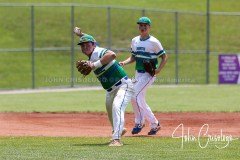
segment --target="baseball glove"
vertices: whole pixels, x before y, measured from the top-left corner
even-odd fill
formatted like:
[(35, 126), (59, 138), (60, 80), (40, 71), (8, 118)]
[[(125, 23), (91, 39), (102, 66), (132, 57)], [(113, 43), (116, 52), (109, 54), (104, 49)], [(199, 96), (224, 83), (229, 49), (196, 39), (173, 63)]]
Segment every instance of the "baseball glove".
[(84, 60), (78, 60), (76, 63), (76, 67), (80, 73), (84, 75), (85, 76), (89, 75), (92, 70), (92, 69), (88, 61)]
[(150, 60), (151, 61), (147, 60), (144, 60), (143, 63), (144, 68), (146, 72), (147, 72), (153, 77), (155, 75), (155, 71), (156, 67), (154, 62)]

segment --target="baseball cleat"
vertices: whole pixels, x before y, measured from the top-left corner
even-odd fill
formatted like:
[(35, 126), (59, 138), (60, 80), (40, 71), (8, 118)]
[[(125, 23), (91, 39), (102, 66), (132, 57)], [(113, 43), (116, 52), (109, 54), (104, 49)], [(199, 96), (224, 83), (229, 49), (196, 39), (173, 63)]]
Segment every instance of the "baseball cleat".
[(113, 140), (109, 143), (110, 148), (111, 147), (119, 147), (124, 145), (120, 142), (120, 140), (119, 139), (115, 139)]
[(146, 127), (145, 126), (145, 124), (141, 125), (143, 124), (135, 124), (135, 126), (132, 130), (132, 134), (137, 134), (141, 132), (142, 128)]
[[(121, 135), (122, 137), (125, 133), (126, 135), (127, 129), (126, 128), (123, 128)], [(112, 135), (114, 132), (114, 130), (112, 130)]]
[(156, 134), (161, 128), (160, 124), (158, 123), (157, 127), (151, 129), (148, 133), (148, 135), (156, 135)]
[(125, 128), (123, 128), (121, 135), (122, 136), (126, 134), (127, 133), (127, 129)]

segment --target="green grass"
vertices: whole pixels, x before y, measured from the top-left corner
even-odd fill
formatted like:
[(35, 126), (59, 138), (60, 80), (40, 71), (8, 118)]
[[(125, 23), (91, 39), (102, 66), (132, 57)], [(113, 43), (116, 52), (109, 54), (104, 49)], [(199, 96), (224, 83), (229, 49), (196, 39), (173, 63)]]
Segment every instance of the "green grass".
[[(38, 52), (35, 57), (36, 57), (35, 66), (35, 84), (36, 88), (42, 87), (53, 86), (70, 86), (71, 82), (70, 76), (71, 74), (71, 69), (70, 52), (52, 52), (46, 53), (42, 52)], [(2, 53), (0, 61), (0, 89), (31, 88), (32, 84), (31, 59), (30, 53)], [(179, 75), (178, 79), (180, 84), (203, 84), (206, 82), (205, 73), (205, 62), (206, 56), (203, 54), (180, 54), (179, 57), (179, 62), (178, 69)], [(160, 80), (154, 84), (175, 84), (176, 80), (175, 75), (175, 55), (170, 54), (168, 62), (163, 70), (159, 76), (158, 76)], [(77, 71), (74, 63), (74, 73), (75, 77), (74, 81), (76, 85), (100, 85), (97, 79), (93, 73), (88, 76), (83, 80), (82, 77)], [(218, 56), (214, 55), (210, 55), (210, 83), (214, 84), (218, 83)], [(125, 67), (125, 69), (129, 77), (133, 77), (135, 73), (134, 66), (136, 64), (132, 64)], [(120, 61), (125, 59), (131, 54), (126, 52), (118, 54), (118, 60)], [(80, 59), (78, 58), (87, 59), (80, 53), (76, 53), (75, 60)]]
[[(134, 6), (144, 8), (156, 8), (163, 9), (190, 10), (205, 11), (206, 9), (206, 2), (201, 0), (183, 0), (179, 1), (175, 0), (167, 0), (169, 1), (163, 0), (143, 0), (139, 1), (135, 0), (130, 1), (126, 0), (120, 0), (122, 1), (116, 0), (104, 0), (100, 1), (94, 0), (88, 0), (87, 2), (84, 0), (42, 0), (41, 3), (69, 3), (90, 4), (104, 5), (129, 6)], [(239, 11), (239, 9), (237, 5), (236, 6), (237, 0), (211, 0), (210, 2), (210, 6), (211, 10), (216, 11)], [(22, 3), (39, 3), (39, 1), (37, 0), (11, 0), (11, 2)], [(7, 2), (4, 0), (0, 0), (0, 2)]]
[[(233, 112), (240, 111), (240, 105), (239, 92), (240, 86), (233, 86), (229, 85), (221, 86), (208, 86), (203, 85), (199, 86), (167, 86), (169, 87), (161, 86), (154, 86), (148, 90), (147, 95), (147, 101), (153, 111), (162, 112), (176, 112), (180, 111), (187, 112), (185, 111), (204, 112), (208, 111), (215, 112)], [(45, 93), (23, 94), (4, 95), (0, 95), (0, 112), (35, 112), (77, 112), (96, 111), (105, 112), (105, 94), (103, 90), (96, 91), (77, 91), (67, 92)], [(126, 111), (133, 111), (130, 103)], [(95, 97), (90, 100), (85, 97)]]
[[(71, 12), (70, 7), (35, 7), (35, 47), (39, 48), (46, 47), (71, 47)], [(31, 11), (29, 7), (0, 7), (0, 32), (1, 36), (0, 43), (1, 48), (30, 48), (31, 44), (31, 17), (30, 15)], [(36, 52), (36, 87), (71, 85), (68, 79), (71, 73), (70, 66), (70, 55), (69, 51), (58, 52), (56, 51), (49, 51), (45, 52)], [(0, 89), (31, 88), (31, 52), (13, 52), (7, 53), (1, 52), (0, 67)], [(230, 53), (239, 53), (239, 39), (236, 34), (240, 25), (239, 16), (229, 16), (211, 15), (211, 27), (210, 48), (211, 52)], [(179, 14), (179, 50), (201, 50), (205, 53), (206, 44), (206, 17), (201, 15), (184, 14)], [(142, 10), (133, 10), (111, 9), (111, 36), (113, 48), (129, 48), (131, 39), (139, 33), (135, 22), (142, 14)], [(162, 0), (140, 0), (124, 1), (110, 0), (99, 1), (95, 0), (91, 0), (86, 3), (100, 5), (127, 6), (144, 8), (177, 10), (186, 11), (195, 11), (206, 12), (206, 1), (198, 0), (168, 0), (170, 1)], [(90, 8), (76, 7), (74, 13), (75, 19), (74, 23), (82, 28), (84, 32), (91, 33), (95, 37), (102, 47), (107, 47), (107, 8)], [(179, 78), (182, 84), (201, 84), (205, 83), (205, 63), (206, 57), (204, 53), (201, 54), (179, 54)], [(158, 38), (166, 50), (175, 50), (175, 18), (174, 13), (146, 11), (146, 15), (152, 19), (153, 23), (151, 30), (151, 34)], [(211, 11), (239, 12), (240, 1), (236, 0), (211, 0), (210, 7)], [(161, 76), (163, 80), (159, 84), (175, 84), (175, 58), (174, 54), (170, 54), (170, 58), (166, 67)], [(210, 83), (217, 84), (217, 55), (213, 53), (210, 57)], [(85, 4), (84, 0), (44, 0), (40, 2), (72, 3)], [(34, 3), (40, 1), (32, 0), (13, 0), (10, 2), (25, 2)], [(133, 76), (134, 72), (133, 67), (125, 67), (129, 75)], [(83, 82), (78, 82), (77, 85), (95, 85), (98, 83)], [(45, 79), (57, 78), (64, 79), (57, 82), (49, 82)], [(120, 60), (127, 57), (130, 53), (125, 53), (119, 56)], [(76, 51), (75, 60), (80, 57), (79, 51)], [(75, 37), (75, 43), (79, 40)], [(90, 76), (91, 80), (95, 76)], [(75, 69), (75, 75), (78, 75)], [(0, 0), (0, 3), (5, 1)]]
[[(229, 146), (223, 149), (217, 149), (214, 142), (209, 142), (208, 146), (204, 149), (201, 149), (198, 144), (198, 142), (194, 142), (184, 143), (183, 149), (181, 146), (181, 139), (163, 138), (153, 138), (139, 137), (135, 138), (133, 137), (123, 138), (124, 146), (119, 148), (111, 148), (106, 145), (110, 138), (83, 138), (85, 137), (77, 138), (55, 138), (33, 137), (17, 137), (19, 138), (11, 137), (2, 137), (0, 140), (0, 159), (62, 159), (81, 159), (85, 160), (102, 159), (112, 159), (116, 160), (123, 159), (135, 160), (158, 159), (176, 159), (180, 160), (193, 159), (225, 159), (232, 160), (239, 159), (240, 155), (239, 148), (240, 150), (240, 141), (237, 140), (230, 142)], [(222, 146), (227, 143), (222, 142), (217, 146)]]
[[(71, 23), (70, 12), (70, 7), (36, 7), (35, 10), (35, 47), (61, 47), (70, 46), (71, 38), (70, 31)], [(1, 48), (29, 48), (31, 43), (30, 16), (30, 7), (15, 7), (13, 10), (8, 7), (0, 7), (0, 13), (1, 25), (0, 32), (2, 36), (0, 43)], [(231, 52), (235, 53), (239, 51), (238, 38), (235, 33), (237, 33), (239, 24), (238, 16), (221, 16), (211, 15), (211, 50), (221, 52)], [(186, 50), (204, 50), (205, 46), (206, 20), (205, 16), (188, 14), (179, 14), (179, 49)], [(138, 34), (137, 28), (135, 23), (142, 14), (142, 10), (133, 10), (111, 9), (111, 16), (112, 47), (124, 48), (128, 48), (131, 39)], [(99, 43), (103, 46), (107, 46), (107, 8), (91, 8), (75, 7), (75, 25), (81, 26), (85, 32), (93, 34)], [(150, 2), (145, 0), (141, 1), (136, 0), (130, 1), (109, 1), (111, 0), (100, 1), (92, 0), (87, 3), (94, 4), (139, 7), (158, 9), (178, 10), (187, 11), (198, 11), (206, 13), (206, 2), (201, 0), (181, 1), (174, 0), (168, 1), (159, 0)], [(174, 38), (175, 30), (175, 18), (173, 13), (146, 11), (146, 15), (150, 17), (153, 21), (152, 30), (152, 34), (160, 39), (165, 49), (170, 49), (174, 50), (175, 46)], [(211, 11), (225, 11), (238, 12), (240, 3), (238, 0), (211, 0)], [(83, 5), (86, 1), (75, 1), (65, 0), (60, 2), (76, 2)], [(38, 2), (36, 1), (25, 1), (23, 0), (19, 2)], [(58, 1), (44, 1), (47, 2), (56, 2)]]

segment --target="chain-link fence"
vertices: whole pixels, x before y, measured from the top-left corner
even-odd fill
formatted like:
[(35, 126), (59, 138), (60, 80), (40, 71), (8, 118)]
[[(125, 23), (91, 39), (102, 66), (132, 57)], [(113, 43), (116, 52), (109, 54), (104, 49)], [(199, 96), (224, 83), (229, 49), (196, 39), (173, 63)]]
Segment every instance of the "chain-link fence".
[[(1, 4), (0, 9), (1, 27), (0, 32), (1, 36), (0, 45), (0, 89), (21, 88), (30, 88), (56, 86), (97, 85), (97, 80), (93, 74), (84, 79), (78, 74), (75, 68), (75, 60), (80, 58), (87, 59), (81, 53), (77, 44), (77, 37), (74, 37), (72, 30), (74, 26), (78, 26), (82, 28), (84, 32), (93, 35), (101, 46), (114, 50), (118, 55), (118, 60), (122, 60), (130, 56), (129, 52), (131, 39), (139, 34), (138, 33), (136, 22), (140, 16), (148, 16), (152, 21), (151, 34), (160, 40), (163, 46), (169, 55), (169, 61), (161, 74), (158, 78), (155, 84), (196, 84), (217, 83), (217, 55), (221, 53), (239, 53), (240, 48), (239, 39), (240, 13), (218, 12), (209, 12), (209, 14), (201, 12), (191, 12), (160, 10), (108, 6), (53, 4)], [(130, 76), (134, 76), (134, 65), (126, 66), (127, 71)]]

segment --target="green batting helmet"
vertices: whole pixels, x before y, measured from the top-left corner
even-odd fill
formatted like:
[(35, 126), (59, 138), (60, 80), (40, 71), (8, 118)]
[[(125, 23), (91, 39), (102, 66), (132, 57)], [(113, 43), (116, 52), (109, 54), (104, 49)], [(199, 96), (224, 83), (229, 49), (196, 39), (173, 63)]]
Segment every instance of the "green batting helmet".
[(139, 20), (137, 22), (137, 24), (144, 23), (150, 25), (151, 25), (151, 20), (147, 17), (143, 17), (139, 18)]
[(93, 36), (86, 34), (84, 34), (79, 40), (78, 45), (82, 45), (80, 44), (87, 42), (91, 42), (95, 43), (96, 41), (93, 37)]

